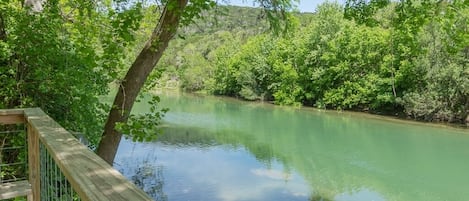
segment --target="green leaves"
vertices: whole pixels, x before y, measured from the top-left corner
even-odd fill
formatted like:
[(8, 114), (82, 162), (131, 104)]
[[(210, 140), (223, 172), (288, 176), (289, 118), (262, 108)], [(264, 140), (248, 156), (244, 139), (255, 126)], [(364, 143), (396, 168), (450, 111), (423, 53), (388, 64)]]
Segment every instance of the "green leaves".
[(292, 21), (294, 21), (294, 17), (292, 17), (292, 12), (294, 8), (293, 2), (298, 2), (298, 0), (255, 0), (254, 2), (259, 4), (262, 7), (269, 22), (271, 29), (275, 35), (279, 35), (279, 33), (285, 34), (291, 31), (292, 26)]
[(120, 132), (124, 134), (126, 138), (129, 138), (137, 142), (148, 142), (156, 140), (158, 134), (161, 134), (161, 121), (165, 114), (169, 109), (167, 108), (159, 109), (158, 104), (159, 106), (160, 98), (157, 96), (152, 96), (148, 103), (150, 106), (150, 112), (144, 114), (140, 114), (136, 115), (132, 113), (126, 123), (117, 123), (116, 128)]
[(131, 43), (135, 41), (134, 37), (133, 32), (140, 28), (140, 23), (143, 18), (142, 8), (142, 3), (136, 3), (129, 8), (122, 10), (110, 10), (109, 15), (110, 20), (111, 18), (111, 24), (114, 30), (114, 34), (117, 34), (119, 40), (114, 42), (120, 43), (124, 42), (125, 43)]
[(359, 24), (364, 24), (368, 26), (375, 26), (379, 25), (377, 20), (374, 17), (378, 10), (383, 8), (390, 4), (391, 1), (389, 0), (347, 0), (345, 4), (344, 15), (344, 17), (348, 19), (352, 19)]
[(464, 53), (469, 45), (465, 39), (467, 32), (468, 5), (458, 1), (442, 3), (424, 4), (418, 6), (427, 8), (427, 18), (421, 26), (423, 30), (412, 36), (415, 38), (413, 42), (421, 51), (416, 51), (412, 52), (412, 46), (404, 50), (411, 53), (407, 55), (416, 55), (411, 61), (407, 60), (402, 61), (398, 76), (402, 80), (406, 80), (412, 77), (415, 84), (411, 85), (398, 102), (404, 106), (406, 114), (416, 119), (420, 119), (428, 121), (448, 121), (463, 122), (467, 116), (469, 109), (469, 105), (467, 101), (469, 97), (465, 87), (468, 85), (467, 72), (469, 59), (468, 55)]
[(107, 95), (110, 82), (117, 78), (117, 73), (122, 65), (125, 45), (130, 44), (134, 39), (129, 36), (139, 25), (141, 5), (136, 5), (126, 10), (112, 11), (100, 4), (95, 4), (88, 1), (68, 1), (48, 0), (41, 13), (30, 14), (27, 10), (23, 9), (19, 1), (1, 2), (1, 12), (4, 25), (1, 29), (5, 29), (7, 35), (5, 40), (0, 40), (0, 102), (1, 108), (26, 107), (40, 107), (69, 131), (84, 133), (92, 144), (96, 143), (102, 133), (102, 124), (109, 108), (100, 103), (99, 96)]

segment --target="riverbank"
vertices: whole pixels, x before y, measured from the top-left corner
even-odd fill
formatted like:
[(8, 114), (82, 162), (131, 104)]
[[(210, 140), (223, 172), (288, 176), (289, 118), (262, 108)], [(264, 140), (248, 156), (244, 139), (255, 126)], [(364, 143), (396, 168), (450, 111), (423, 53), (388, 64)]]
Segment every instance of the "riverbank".
[(469, 127), (465, 124), (450, 123), (444, 122), (432, 122), (415, 120), (410, 118), (406, 118), (401, 115), (381, 114), (363, 111), (351, 110), (320, 109), (315, 107), (307, 106), (293, 106), (277, 105), (272, 102), (274, 101), (250, 101), (239, 98), (227, 96), (220, 96), (212, 95), (202, 91), (194, 92), (183, 92), (177, 88), (161, 88), (155, 89), (150, 92), (157, 95), (162, 94), (174, 96), (183, 94), (186, 95), (200, 97), (212, 97), (226, 101), (233, 102), (241, 102), (253, 104), (258, 104), (265, 105), (271, 107), (275, 107), (282, 108), (288, 110), (298, 110), (319, 112), (323, 112), (328, 114), (337, 115), (350, 115), (363, 118), (373, 119), (396, 122), (398, 123), (407, 124), (422, 125), (426, 126), (443, 128), (454, 129), (463, 132), (467, 133), (469, 131)]

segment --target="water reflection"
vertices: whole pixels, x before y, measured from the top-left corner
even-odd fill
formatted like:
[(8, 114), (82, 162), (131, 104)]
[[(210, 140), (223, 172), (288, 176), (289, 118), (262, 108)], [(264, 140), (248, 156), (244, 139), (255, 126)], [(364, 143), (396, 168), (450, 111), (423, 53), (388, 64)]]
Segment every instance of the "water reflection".
[[(121, 158), (125, 160), (120, 160), (117, 164), (117, 169), (125, 175), (138, 187), (143, 190), (155, 200), (160, 201), (167, 201), (168, 199), (167, 195), (164, 193), (163, 188), (165, 184), (165, 181), (163, 172), (164, 168), (162, 165), (158, 165), (154, 163), (157, 159), (156, 154), (146, 153), (144, 156), (143, 153), (135, 153), (136, 145), (135, 143), (131, 148), (129, 155)], [(138, 156), (129, 158), (128, 156)]]
[[(136, 144), (124, 141), (119, 150), (117, 161), (127, 161), (127, 166), (123, 164), (124, 174), (130, 178), (138, 171), (138, 164), (145, 162), (136, 160), (153, 154), (159, 156), (146, 161), (154, 167), (162, 167), (161, 178), (166, 179), (161, 186), (168, 200), (311, 200), (378, 200), (469, 200), (469, 176), (466, 172), (469, 166), (466, 161), (469, 156), (469, 136), (453, 130), (396, 123), (362, 117), (346, 113), (337, 113), (314, 111), (301, 111), (290, 108), (281, 108), (263, 104), (242, 103), (223, 99), (180, 96), (180, 97), (169, 96), (162, 99), (165, 106), (171, 108), (166, 118), (165, 133), (156, 143)], [(135, 111), (146, 110), (144, 105)]]
[[(310, 190), (306, 182), (296, 173), (290, 173), (284, 170), (282, 164), (276, 161), (272, 161), (269, 167), (257, 161), (251, 154), (241, 147), (218, 145), (208, 146), (195, 143), (189, 143), (186, 139), (184, 144), (179, 142), (172, 145), (171, 141), (162, 140), (152, 144), (137, 145), (128, 141), (123, 141), (116, 160), (125, 175), (130, 178), (152, 196), (156, 200), (199, 200), (207, 201), (262, 200), (281, 200), (304, 201), (309, 200)], [(155, 153), (159, 156), (151, 160), (144, 161), (140, 165), (138, 159)], [(157, 175), (155, 175), (155, 167), (163, 167), (157, 170)]]

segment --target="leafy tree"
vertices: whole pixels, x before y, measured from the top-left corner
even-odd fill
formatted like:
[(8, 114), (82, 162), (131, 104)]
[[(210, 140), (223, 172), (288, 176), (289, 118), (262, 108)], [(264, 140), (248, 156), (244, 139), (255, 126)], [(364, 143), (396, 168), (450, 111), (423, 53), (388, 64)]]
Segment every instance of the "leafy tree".
[[(429, 121), (439, 121), (462, 122), (467, 118), (469, 107), (467, 87), (469, 83), (468, 76), (468, 68), (469, 58), (467, 52), (469, 45), (467, 38), (467, 32), (463, 31), (468, 28), (467, 21), (469, 17), (468, 5), (461, 2), (454, 2), (435, 9), (431, 19), (424, 27), (424, 32), (419, 33), (419, 44), (426, 51), (413, 61), (420, 72), (424, 72), (423, 77), (424, 83), (413, 90), (404, 94), (402, 101), (406, 113), (413, 118)], [(454, 13), (458, 14), (457, 18)]]
[[(273, 71), (272, 80), (273, 83), (269, 86), (273, 94), (274, 100), (276, 104), (287, 105), (298, 105), (302, 104), (304, 91), (299, 82), (300, 76), (298, 67), (304, 65), (305, 45), (302, 40), (289, 40), (286, 38), (282, 38), (277, 41), (274, 48), (268, 58), (268, 62), (272, 67)], [(295, 38), (301, 39), (302, 32), (298, 32), (294, 34)]]
[[(33, 12), (23, 6), (20, 1), (1, 1), (0, 6), (0, 28), (2, 35), (0, 42), (0, 83), (0, 108), (29, 107), (40, 107), (62, 125), (73, 132), (87, 133), (89, 139), (96, 144), (102, 129), (101, 125), (103, 121), (105, 107), (100, 102), (98, 96), (108, 94), (108, 84), (113, 78), (115, 74), (115, 67), (119, 65), (119, 46), (114, 46), (114, 40), (121, 41), (121, 37), (113, 34), (115, 30), (112, 26), (105, 26), (110, 21), (106, 17), (96, 12), (86, 2), (74, 3), (67, 1), (48, 0), (39, 11)], [(106, 41), (106, 37), (114, 37)]]
[(236, 38), (235, 39), (231, 33), (226, 33), (226, 37), (232, 38), (232, 40), (227, 40), (219, 47), (214, 51), (214, 58), (212, 62), (215, 67), (214, 80), (213, 88), (210, 89), (211, 92), (217, 95), (222, 95), (237, 96), (237, 93), (241, 90), (239, 85), (237, 83), (235, 75), (237, 71), (231, 64), (232, 60), (231, 58), (238, 52), (240, 51), (240, 47), (241, 41)]
[[(119, 89), (113, 103), (104, 128), (104, 132), (96, 153), (109, 163), (112, 164), (122, 135), (122, 133), (115, 129), (117, 124), (127, 122), (130, 116), (130, 112), (136, 99), (146, 80), (157, 64), (168, 46), (169, 42), (175, 35), (179, 25), (186, 25), (193, 22), (194, 18), (200, 17), (202, 11), (213, 8), (216, 4), (216, 1), (210, 0), (193, 0), (189, 2), (189, 0), (170, 0), (162, 2), (163, 6), (160, 18), (156, 24), (151, 36), (119, 84)], [(261, 0), (255, 1), (265, 8), (266, 15), (270, 20), (273, 27), (286, 26), (289, 24), (279, 20), (288, 16), (287, 10), (291, 9), (291, 4), (290, 0), (278, 1)], [(161, 113), (157, 113), (153, 116), (158, 117)], [(149, 123), (144, 125), (151, 125)]]
[(374, 26), (378, 25), (378, 21), (374, 18), (374, 16), (378, 11), (380, 9), (386, 6), (390, 3), (390, 0), (347, 0), (345, 4), (344, 13), (345, 18), (349, 19), (353, 19), (359, 24), (364, 24), (368, 26)]

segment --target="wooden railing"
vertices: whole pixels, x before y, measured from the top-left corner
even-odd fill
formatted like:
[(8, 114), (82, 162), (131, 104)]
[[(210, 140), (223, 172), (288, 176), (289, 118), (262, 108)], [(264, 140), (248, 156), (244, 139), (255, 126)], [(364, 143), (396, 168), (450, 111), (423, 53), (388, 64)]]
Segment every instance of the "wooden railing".
[(29, 180), (19, 182), (3, 184), (0, 187), (0, 199), (6, 199), (18, 196), (27, 196), (28, 200), (75, 200), (98, 201), (129, 201), (152, 200), (147, 194), (130, 182), (120, 173), (79, 142), (76, 138), (63, 128), (39, 108), (34, 108), (30, 109), (22, 109), (0, 110), (0, 125), (11, 124), (25, 124), (27, 135), (28, 160)]

